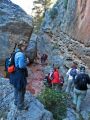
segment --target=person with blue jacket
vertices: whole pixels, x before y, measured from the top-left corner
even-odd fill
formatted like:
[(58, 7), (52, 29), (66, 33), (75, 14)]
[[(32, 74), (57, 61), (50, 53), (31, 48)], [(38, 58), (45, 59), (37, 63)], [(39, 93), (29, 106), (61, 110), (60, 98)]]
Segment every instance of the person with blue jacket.
[(27, 46), (23, 41), (20, 41), (19, 45), (18, 43), (18, 48), (14, 51), (16, 52), (15, 55), (14, 59), (15, 63), (15, 72), (10, 75), (10, 82), (14, 87), (14, 95), (15, 99), (14, 103), (17, 107), (19, 110), (27, 109), (27, 108), (24, 103), (24, 98), (26, 90), (27, 81), (26, 77), (27, 79), (27, 73), (28, 75), (27, 71), (27, 67), (26, 69), (27, 63), (27, 62), (26, 58), (24, 54), (24, 50), (25, 50)]

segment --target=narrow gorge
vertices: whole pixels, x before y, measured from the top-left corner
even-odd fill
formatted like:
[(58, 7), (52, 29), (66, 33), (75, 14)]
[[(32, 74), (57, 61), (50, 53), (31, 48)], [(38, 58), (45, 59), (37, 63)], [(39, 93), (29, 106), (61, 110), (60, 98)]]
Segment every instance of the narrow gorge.
[[(70, 68), (73, 61), (77, 62), (78, 66), (79, 69), (82, 64), (86, 67), (86, 70), (90, 77), (90, 12), (89, 14), (90, 8), (90, 0), (53, 0), (49, 1), (49, 4), (46, 4), (44, 0), (34, 0), (34, 7), (32, 10), (32, 16), (28, 15), (27, 14), (24, 10), (17, 5), (16, 5), (9, 0), (1, 0), (0, 3), (0, 103), (1, 101), (0, 108), (0, 120), (54, 120), (53, 118), (53, 114), (47, 110), (46, 109), (45, 107), (36, 97), (42, 90), (45, 87), (43, 82), (45, 75), (49, 73), (49, 72), (52, 68), (53, 64), (59, 67), (60, 67), (60, 71), (64, 77), (66, 83), (67, 80), (66, 75), (67, 70)], [(10, 56), (11, 52), (13, 51), (14, 45), (14, 44), (19, 42), (21, 40), (28, 42), (28, 46), (25, 52), (25, 53), (29, 59), (31, 64), (28, 67), (29, 76), (28, 79), (27, 91), (25, 101), (29, 106), (29, 110), (27, 111), (23, 111), (21, 112), (17, 111), (13, 103), (13, 88), (9, 83), (9, 79), (4, 78), (4, 66), (3, 68), (4, 62), (6, 57)], [(90, 120), (90, 103), (89, 105), (90, 97), (90, 86), (88, 85), (89, 89), (88, 90), (87, 95), (82, 106), (82, 110), (80, 115), (76, 113), (71, 104), (67, 108), (66, 116), (63, 120)], [(42, 65), (40, 60), (42, 55), (44, 53), (48, 55), (48, 59), (45, 65)], [(65, 83), (64, 88), (67, 87)]]

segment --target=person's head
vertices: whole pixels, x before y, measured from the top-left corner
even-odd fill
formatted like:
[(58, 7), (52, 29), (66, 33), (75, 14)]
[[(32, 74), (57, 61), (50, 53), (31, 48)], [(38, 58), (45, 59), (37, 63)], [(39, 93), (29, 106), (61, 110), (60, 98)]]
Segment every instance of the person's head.
[(54, 66), (54, 71), (59, 70), (59, 66)]
[(77, 68), (77, 65), (79, 65), (75, 62), (74, 61), (71, 67), (73, 68)]
[(85, 67), (83, 66), (80, 67), (80, 72), (83, 73), (85, 73)]
[(24, 51), (26, 49), (27, 45), (28, 44), (24, 41), (20, 41), (18, 44), (18, 48), (22, 51)]

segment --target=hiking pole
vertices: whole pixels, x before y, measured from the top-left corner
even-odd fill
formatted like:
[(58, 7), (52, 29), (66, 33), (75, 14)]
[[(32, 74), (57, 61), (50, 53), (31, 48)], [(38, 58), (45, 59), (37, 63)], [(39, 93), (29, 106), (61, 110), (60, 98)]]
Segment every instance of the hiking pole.
[(16, 42), (13, 50), (14, 53), (15, 51), (15, 49), (17, 45), (17, 44)]
[(17, 45), (17, 43), (15, 43), (15, 45), (13, 49), (13, 53), (12, 51), (10, 58), (12, 55), (15, 51), (15, 49)]

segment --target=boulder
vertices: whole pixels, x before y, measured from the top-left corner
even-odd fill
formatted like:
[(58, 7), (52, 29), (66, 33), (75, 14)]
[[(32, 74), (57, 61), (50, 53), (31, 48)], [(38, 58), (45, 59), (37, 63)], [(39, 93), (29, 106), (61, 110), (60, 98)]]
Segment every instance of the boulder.
[(32, 34), (31, 39), (30, 37), (30, 41), (26, 50), (26, 55), (29, 59), (30, 63), (31, 61), (32, 63), (37, 56), (37, 35), (36, 34)]
[(14, 4), (9, 0), (1, 0), (0, 3), (0, 64), (13, 50), (15, 42), (16, 43), (20, 41), (21, 40), (27, 41), (28, 42), (31, 35), (32, 34), (33, 26), (32, 18), (28, 15), (18, 6)]
[(53, 116), (51, 112), (50, 112), (45, 109), (43, 104), (38, 101), (38, 99), (36, 99), (28, 90), (25, 96), (25, 104), (27, 104), (29, 108), (27, 109), (29, 110), (24, 111), (26, 110), (19, 111), (14, 104), (14, 92), (13, 94), (14, 90), (13, 87), (9, 84), (9, 80), (4, 78), (1, 78), (0, 76), (0, 104), (1, 102), (0, 107), (0, 120), (2, 119), (7, 120), (17, 120), (15, 119), (20, 120), (53, 120)]
[(10, 103), (10, 112), (8, 112), (7, 119), (8, 120), (17, 120), (15, 119), (22, 120), (53, 120), (53, 118), (52, 113), (44, 109), (44, 107), (36, 98), (35, 100), (35, 96), (34, 98), (30, 93), (27, 93), (26, 95), (27, 101), (27, 105), (28, 103), (29, 109), (27, 111), (23, 110), (21, 111), (17, 110), (17, 109), (13, 102)]

